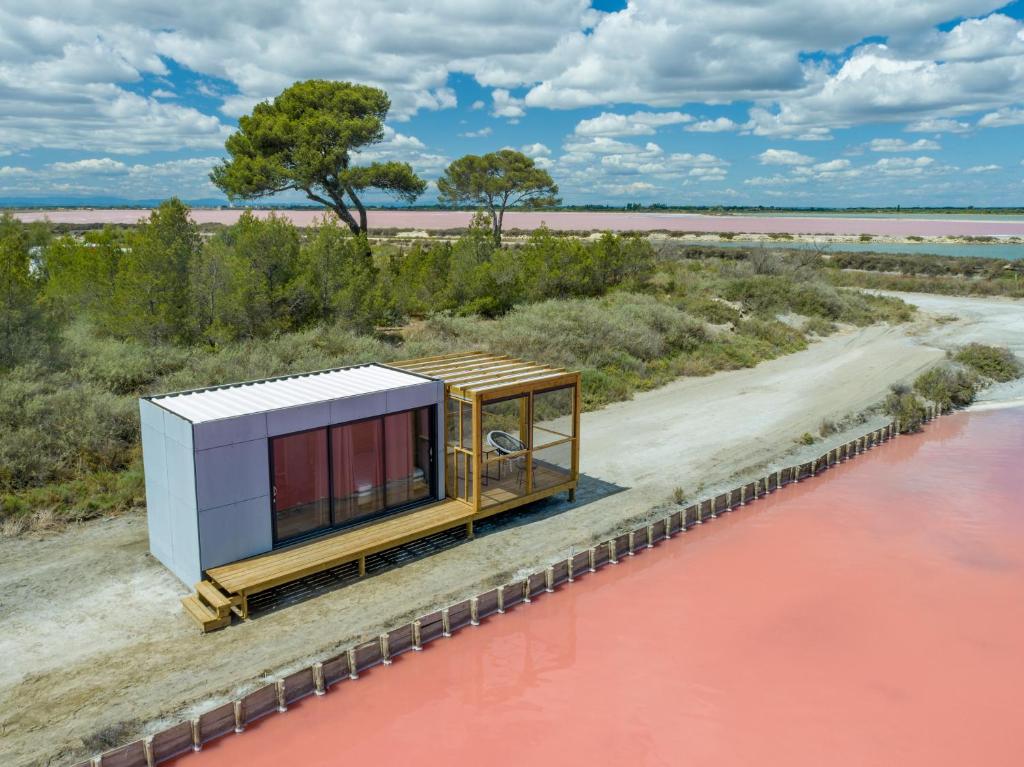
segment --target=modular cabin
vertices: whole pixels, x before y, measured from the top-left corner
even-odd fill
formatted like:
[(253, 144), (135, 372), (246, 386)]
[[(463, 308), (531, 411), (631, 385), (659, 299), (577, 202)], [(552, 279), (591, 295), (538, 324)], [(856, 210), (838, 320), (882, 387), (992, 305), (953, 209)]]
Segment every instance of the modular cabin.
[(185, 610), (206, 631), (229, 625), (233, 613), (248, 618), (248, 596), (352, 561), (364, 576), (367, 556), (461, 525), (471, 537), (475, 520), (563, 492), (574, 498), (579, 472), (580, 374), (507, 357), (474, 352), (410, 360), (389, 365), (370, 364), (147, 397), (140, 404), (151, 553), (197, 593), (182, 599)]

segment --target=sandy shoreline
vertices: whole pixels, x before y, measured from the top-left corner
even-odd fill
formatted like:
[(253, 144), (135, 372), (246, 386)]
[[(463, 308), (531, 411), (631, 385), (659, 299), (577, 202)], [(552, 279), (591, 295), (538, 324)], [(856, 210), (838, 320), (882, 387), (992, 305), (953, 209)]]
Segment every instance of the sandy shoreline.
[[(962, 317), (939, 324), (923, 320), (904, 327), (878, 326), (836, 334), (805, 350), (749, 369), (678, 381), (583, 417), (581, 504), (548, 506), (529, 524), (507, 524), (460, 545), (212, 635), (200, 636), (177, 604), (186, 589), (148, 555), (145, 520), (141, 515), (95, 521), (53, 536), (0, 540), (0, 653), (8, 661), (0, 667), (0, 727), (4, 765), (58, 764), (93, 755), (81, 738), (124, 722), (118, 741), (137, 736), (162, 718), (172, 721), (250, 688), (437, 607), (510, 579), (517, 572), (538, 569), (573, 547), (582, 548), (644, 518), (679, 486), (693, 499), (786, 459), (803, 432), (816, 433), (823, 417), (840, 422), (879, 401), (892, 382), (909, 380), (944, 356), (944, 349), (973, 339), (1009, 345), (1024, 356), (1024, 303), (914, 295), (905, 297), (933, 314)], [(842, 432), (809, 448), (816, 455), (846, 437)], [(985, 393), (988, 402), (1017, 396), (1009, 389)]]

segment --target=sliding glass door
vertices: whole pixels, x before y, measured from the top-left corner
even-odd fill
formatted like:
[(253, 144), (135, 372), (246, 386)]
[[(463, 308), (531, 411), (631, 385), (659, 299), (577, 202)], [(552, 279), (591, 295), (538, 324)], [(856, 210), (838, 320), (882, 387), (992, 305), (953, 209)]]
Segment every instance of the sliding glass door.
[(333, 528), (342, 527), (436, 498), (434, 445), (435, 441), (435, 408), (430, 406), (309, 431), (271, 438), (273, 486), (272, 506), (275, 544), (288, 542)]

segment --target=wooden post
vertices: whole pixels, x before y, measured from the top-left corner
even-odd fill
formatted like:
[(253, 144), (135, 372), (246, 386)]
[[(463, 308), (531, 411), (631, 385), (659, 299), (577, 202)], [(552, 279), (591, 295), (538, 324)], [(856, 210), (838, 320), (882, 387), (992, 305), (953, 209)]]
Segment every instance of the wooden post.
[(383, 633), (379, 635), (379, 645), (382, 662), (384, 666), (391, 665), (392, 661), (390, 653), (390, 638), (388, 633)]
[(699, 525), (703, 525), (702, 504), (699, 500), (695, 506), (696, 512), (696, 517), (695, 524)]
[(442, 626), (442, 636), (447, 637), (451, 637), (450, 616), (449, 608), (446, 607), (441, 610)]
[(475, 537), (474, 530), (474, 525), (472, 520), (469, 520), (465, 526), (466, 534), (468, 539), (472, 539)]
[(596, 572), (596, 551), (595, 547), (591, 547), (588, 552), (589, 556), (589, 571), (592, 573)]
[(607, 542), (608, 555), (608, 559), (609, 563), (614, 564), (618, 564), (617, 553), (617, 546), (616, 539), (613, 538)]
[(650, 549), (654, 547), (654, 525), (647, 525), (647, 544), (646, 548)]
[(551, 594), (554, 590), (554, 566), (548, 566), (545, 571), (545, 591)]
[(479, 617), (479, 598), (476, 596), (472, 596), (469, 601), (470, 611), (470, 624), (473, 626), (480, 626)]
[(667, 540), (671, 539), (672, 535), (671, 524), (671, 519), (672, 515), (670, 514), (664, 518), (664, 539)]
[(574, 583), (574, 575), (575, 565), (574, 561), (575, 557), (574, 552), (571, 548), (569, 555), (566, 561), (567, 571), (567, 583)]
[(91, 767), (102, 767), (102, 756), (96, 756), (91, 758), (90, 763)]
[(421, 621), (418, 619), (412, 622), (411, 632), (412, 636), (412, 651), (422, 651), (421, 625)]
[(347, 662), (349, 674), (349, 678), (352, 680), (358, 679), (356, 652), (354, 648), (350, 648), (347, 652)]
[(628, 542), (627, 555), (631, 557), (634, 556), (635, 542), (635, 531), (629, 531), (627, 538)]
[(742, 485), (740, 488), (740, 499), (739, 506), (746, 506), (746, 485)]
[(529, 575), (524, 579), (523, 588), (523, 603), (529, 603), (532, 601), (531, 599), (530, 576)]
[(366, 560), (365, 556), (360, 556), (358, 562), (358, 575), (361, 577), (365, 576), (366, 572)]
[(782, 485), (782, 471), (780, 468), (777, 473), (776, 489), (781, 489)]
[(314, 684), (314, 692), (317, 696), (321, 696), (325, 694), (325, 684), (323, 670), (323, 666), (321, 662), (315, 662), (312, 666), (312, 672)]
[(284, 679), (279, 679), (276, 683), (277, 711), (282, 713), (287, 712), (285, 683)]
[(240, 733), (244, 731), (245, 725), (245, 719), (244, 704), (243, 700), (236, 700), (233, 705), (234, 723), (235, 723), (234, 730), (235, 733)]
[(483, 462), (482, 457), (482, 406), (480, 393), (473, 396), (471, 421), (472, 427), (472, 457), (473, 477), (471, 501), (474, 511), (479, 512), (481, 505), (481, 493), (482, 481), (481, 474)]
[(155, 767), (155, 758), (153, 744), (154, 739), (152, 735), (149, 735), (143, 741), (143, 746), (144, 756), (146, 763), (146, 767)]
[(504, 605), (504, 597), (505, 585), (500, 585), (497, 590), (497, 610), (499, 614), (504, 614), (505, 610)]
[(193, 718), (191, 721), (191, 730), (193, 751), (199, 752), (202, 747), (201, 727), (200, 718)]

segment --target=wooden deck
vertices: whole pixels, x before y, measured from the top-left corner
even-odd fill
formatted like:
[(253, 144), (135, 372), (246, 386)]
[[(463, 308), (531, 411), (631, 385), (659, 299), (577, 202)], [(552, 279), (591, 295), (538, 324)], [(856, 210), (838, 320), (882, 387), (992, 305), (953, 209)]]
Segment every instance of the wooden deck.
[[(368, 555), (462, 525), (472, 534), (473, 508), (461, 501), (448, 499), (433, 505), (418, 509), (381, 521), (372, 522), (353, 530), (341, 532), (240, 561), (207, 570), (207, 580), (197, 585), (197, 595), (186, 599), (197, 600), (223, 616), (225, 604), (230, 603), (243, 619), (248, 617), (248, 596), (352, 561), (358, 561), (360, 575), (365, 574), (365, 560)], [(204, 631), (222, 627), (211, 618), (204, 623), (198, 620)], [(186, 608), (195, 619), (195, 606), (187, 604)]]

